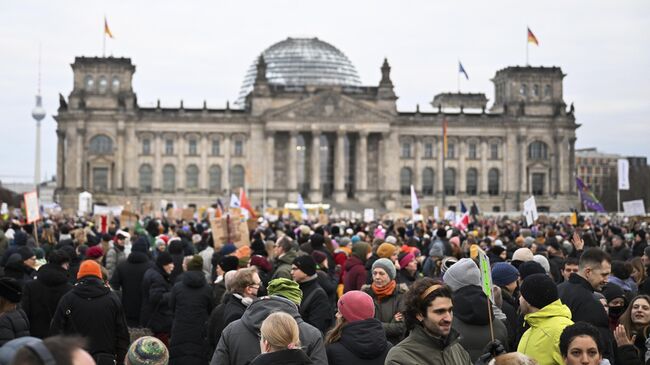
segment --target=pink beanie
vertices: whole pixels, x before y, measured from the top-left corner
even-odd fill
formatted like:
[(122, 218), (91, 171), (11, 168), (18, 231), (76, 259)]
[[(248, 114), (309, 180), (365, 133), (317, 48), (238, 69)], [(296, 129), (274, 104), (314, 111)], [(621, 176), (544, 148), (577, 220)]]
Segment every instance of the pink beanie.
[(412, 253), (408, 253), (400, 260), (399, 261), (400, 268), (402, 268), (406, 267), (409, 263), (415, 259), (415, 255)]
[(449, 241), (452, 244), (456, 246), (460, 246), (460, 238), (457, 236), (452, 237)]
[(375, 312), (375, 306), (372, 298), (364, 292), (356, 290), (352, 290), (344, 294), (338, 301), (338, 310), (347, 322), (351, 322), (369, 319), (370, 318), (374, 318)]

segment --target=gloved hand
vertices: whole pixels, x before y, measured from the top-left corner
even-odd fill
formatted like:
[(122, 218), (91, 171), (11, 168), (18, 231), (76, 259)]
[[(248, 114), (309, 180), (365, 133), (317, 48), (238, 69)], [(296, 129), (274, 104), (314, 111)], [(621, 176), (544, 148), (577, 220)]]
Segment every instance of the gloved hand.
[(499, 340), (495, 340), (490, 342), (484, 347), (483, 352), (483, 356), (482, 354), (474, 365), (485, 365), (493, 358), (500, 355), (507, 353), (505, 348)]

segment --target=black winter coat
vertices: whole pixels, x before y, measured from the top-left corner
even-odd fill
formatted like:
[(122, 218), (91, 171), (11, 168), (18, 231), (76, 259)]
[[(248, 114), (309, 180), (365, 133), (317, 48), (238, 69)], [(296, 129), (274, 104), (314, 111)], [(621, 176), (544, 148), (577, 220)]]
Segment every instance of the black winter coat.
[[(223, 308), (223, 329), (229, 324), (234, 321), (240, 319), (243, 315), (248, 305), (243, 304), (243, 300), (247, 300), (239, 295), (239, 299), (234, 293), (225, 293), (223, 300), (224, 307)], [(249, 306), (251, 302), (252, 304), (252, 299), (248, 299), (249, 301)]]
[(170, 298), (170, 308), (174, 314), (170, 343), (170, 365), (201, 364), (207, 363), (209, 358), (207, 342), (207, 335), (205, 330), (208, 317), (214, 306), (211, 288), (208, 286), (202, 271), (187, 271), (180, 276), (177, 283), (173, 286)]
[(343, 326), (340, 340), (326, 346), (326, 351), (329, 365), (345, 365), (349, 364), (360, 365), (383, 365), (387, 354), (392, 345), (387, 339), (381, 322), (376, 319), (372, 318), (370, 319), (348, 323)]
[(69, 283), (67, 270), (61, 266), (48, 263), (39, 268), (37, 275), (37, 279), (26, 283), (23, 289), (23, 293), (21, 302), (21, 306), (29, 319), (31, 336), (42, 338), (49, 337), (50, 324), (56, 310), (58, 304), (62, 296), (73, 288), (73, 285)]
[(65, 294), (60, 301), (51, 324), (50, 332), (53, 336), (58, 334), (71, 335), (79, 335), (88, 338), (88, 352), (94, 356), (100, 353), (115, 354), (118, 364), (123, 363), (129, 344), (129, 334), (122, 305), (117, 295), (106, 286), (101, 279), (91, 276), (86, 276), (78, 281), (71, 291)]
[(142, 305), (142, 284), (145, 272), (154, 265), (146, 254), (139, 252), (131, 252), (126, 261), (119, 264), (110, 280), (110, 284), (113, 289), (117, 291), (121, 290), (121, 298), (127, 322), (130, 327), (136, 327), (140, 325), (140, 317)]
[(33, 280), (36, 275), (36, 271), (30, 267), (24, 265), (22, 261), (17, 262), (13, 262), (6, 265), (4, 269), (4, 276), (13, 278), (23, 287), (27, 283)]
[(145, 272), (142, 282), (142, 302), (140, 320), (143, 327), (149, 328), (155, 333), (171, 333), (173, 314), (169, 306), (169, 301), (171, 293), (172, 285), (170, 281), (170, 276), (160, 267), (155, 265)]
[(266, 353), (258, 355), (249, 365), (311, 365), (313, 363), (303, 350), (299, 349), (287, 349), (274, 352)]
[(298, 283), (303, 294), (302, 302), (299, 308), (299, 312), (302, 319), (306, 322), (312, 325), (324, 333), (328, 330), (332, 323), (332, 311), (327, 294), (325, 292), (319, 284), (317, 278), (314, 278), (306, 282)]
[(594, 289), (588, 281), (577, 274), (573, 273), (569, 276), (569, 280), (558, 285), (558, 291), (561, 301), (571, 309), (572, 315), (572, 321), (577, 322), (582, 321), (587, 322), (595, 326), (599, 331), (601, 335), (601, 341), (605, 346), (603, 356), (608, 359), (613, 363), (614, 359), (614, 352), (613, 345), (615, 342), (613, 335), (609, 327), (609, 321), (608, 316), (600, 302), (594, 298), (593, 293)]
[(30, 327), (28, 318), (24, 311), (19, 308), (2, 314), (0, 314), (0, 346), (2, 346), (6, 343), (16, 338), (27, 336), (30, 336), (29, 326)]
[(214, 354), (216, 347), (219, 342), (221, 335), (225, 327), (224, 322), (224, 315), (225, 303), (228, 297), (224, 296), (224, 301), (216, 306), (212, 311), (208, 320), (207, 325), (207, 332), (208, 344), (210, 348), (210, 352)]

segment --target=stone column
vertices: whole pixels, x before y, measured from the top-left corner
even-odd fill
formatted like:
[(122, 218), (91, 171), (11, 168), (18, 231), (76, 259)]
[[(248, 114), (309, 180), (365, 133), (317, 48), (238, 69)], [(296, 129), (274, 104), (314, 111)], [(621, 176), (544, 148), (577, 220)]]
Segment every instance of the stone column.
[[(443, 138), (441, 137), (437, 139), (437, 147), (438, 151), (436, 165), (436, 172), (435, 176), (437, 180), (435, 184), (436, 190), (436, 195), (442, 197), (444, 190), (444, 172), (443, 159), (447, 157), (444, 154)], [(444, 209), (441, 206), (440, 209)]]
[(231, 189), (230, 168), (231, 170), (231, 134), (227, 133), (224, 133), (223, 144), (224, 167), (223, 170), (223, 177), (225, 184), (225, 188), (228, 194), (227, 199), (230, 199)]
[(483, 137), (480, 140), (480, 149), (481, 163), (479, 181), (479, 194), (484, 195), (488, 193), (488, 172), (489, 170), (488, 166), (487, 157), (489, 152), (488, 149), (488, 145), (487, 138)]
[(459, 184), (458, 191), (457, 195), (463, 195), (466, 191), (466, 170), (465, 166), (466, 152), (466, 141), (463, 137), (459, 137), (458, 152), (457, 157), (459, 161), (458, 166), (458, 170)]
[(209, 190), (209, 169), (210, 167), (208, 161), (208, 151), (210, 148), (210, 137), (208, 133), (204, 133), (200, 135), (200, 146), (201, 150), (200, 154), (201, 158), (200, 166), (199, 183), (199, 188), (202, 194), (208, 194)]
[(185, 149), (185, 134), (180, 132), (177, 136), (177, 144), (175, 153), (178, 158), (178, 164), (176, 167), (176, 179), (177, 183), (176, 190), (180, 192), (185, 191), (186, 185), (185, 181), (186, 176), (185, 156), (187, 152)]
[(312, 133), (312, 138), (310, 160), (311, 171), (310, 182), (310, 190), (309, 199), (313, 202), (318, 202), (322, 201), (322, 194), (321, 183), (320, 168), (321, 164), (320, 153), (320, 142), (321, 132), (315, 129)]
[(345, 132), (341, 131), (337, 131), (337, 136), (335, 153), (334, 176), (334, 200), (337, 202), (343, 202), (346, 200), (347, 196), (345, 189), (345, 165), (344, 144)]
[(289, 132), (288, 158), (287, 177), (287, 181), (288, 199), (291, 201), (296, 201), (298, 192), (297, 189), (297, 137), (298, 131), (293, 130)]
[(116, 160), (114, 174), (113, 178), (114, 184), (111, 188), (114, 190), (123, 190), (124, 188), (123, 184), (124, 180), (125, 164), (125, 137), (126, 131), (124, 128), (124, 121), (118, 121), (117, 139)]
[[(528, 192), (526, 171), (527, 149), (526, 136), (520, 134), (517, 139), (518, 144), (519, 158), (519, 188), (518, 190), (520, 194)], [(518, 207), (522, 201), (521, 196), (518, 200), (517, 205)]]
[(275, 133), (272, 131), (267, 131), (266, 138), (266, 185), (267, 189), (274, 189), (274, 172), (275, 168), (274, 164), (275, 160)]
[(575, 146), (576, 138), (572, 136), (569, 140), (569, 167), (568, 181), (567, 181), (569, 188), (569, 193), (576, 193), (575, 173), (576, 175), (575, 158)]
[(367, 165), (368, 149), (368, 132), (364, 131), (359, 131), (359, 137), (357, 147), (357, 169), (358, 173), (356, 181), (356, 195), (358, 200), (362, 202), (366, 202), (370, 199), (367, 193), (367, 177), (368, 169)]
[(63, 189), (66, 187), (65, 180), (65, 166), (64, 166), (66, 158), (65, 147), (65, 142), (66, 134), (65, 130), (58, 129), (56, 130), (57, 136), (57, 178), (57, 189)]
[(76, 188), (82, 190), (87, 189), (85, 176), (84, 172), (85, 170), (84, 166), (85, 162), (84, 154), (85, 156), (84, 139), (86, 130), (82, 128), (77, 128), (76, 133), (76, 171)]
[(554, 185), (554, 189), (553, 193), (558, 194), (562, 192), (561, 185), (563, 180), (563, 176), (562, 165), (564, 155), (563, 148), (564, 136), (556, 135), (554, 138), (554, 144), (555, 154), (553, 170)]
[(414, 141), (414, 158), (413, 179), (413, 183), (415, 190), (419, 192), (420, 196), (422, 193), (422, 180), (421, 157), (422, 155), (420, 149), (421, 140), (419, 136), (415, 136)]
[(155, 192), (160, 192), (162, 189), (162, 165), (163, 143), (164, 143), (162, 133), (156, 132), (154, 135), (154, 162), (153, 173), (154, 175), (152, 185), (152, 190)]

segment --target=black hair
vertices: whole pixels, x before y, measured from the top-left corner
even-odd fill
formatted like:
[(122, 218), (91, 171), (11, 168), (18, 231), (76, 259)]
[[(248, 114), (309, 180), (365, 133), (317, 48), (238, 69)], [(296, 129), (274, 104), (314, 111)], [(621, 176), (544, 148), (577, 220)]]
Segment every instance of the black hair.
[(565, 269), (566, 265), (579, 265), (579, 261), (577, 258), (573, 257), (569, 257), (563, 262), (562, 267), (562, 269)]
[[(426, 317), (427, 309), (436, 298), (441, 297), (452, 298), (452, 292), (450, 288), (439, 281), (428, 277), (417, 279), (412, 286), (404, 295), (405, 309), (403, 313), (406, 326), (409, 331), (413, 329), (416, 325), (420, 325), (420, 321), (417, 319), (417, 315), (421, 315)], [(428, 289), (435, 285), (440, 285), (441, 287), (428, 293), (423, 299), (422, 294)]]
[(48, 258), (48, 262), (55, 265), (63, 265), (64, 263), (68, 263), (72, 260), (71, 259), (68, 253), (62, 250), (55, 250), (50, 253)]
[(579, 265), (580, 269), (584, 269), (588, 265), (593, 265), (596, 269), (600, 267), (603, 261), (607, 261), (607, 262), (611, 263), (611, 256), (599, 248), (590, 248), (585, 250), (581, 257), (580, 256)]
[(596, 344), (598, 351), (602, 355), (604, 350), (603, 345), (600, 338), (600, 334), (597, 328), (590, 324), (586, 322), (578, 322), (574, 324), (566, 327), (563, 331), (560, 337), (559, 345), (561, 354), (563, 358), (567, 357), (569, 346), (574, 339), (579, 336), (588, 336), (592, 338)]
[(618, 260), (614, 260), (611, 264), (611, 271), (612, 275), (622, 280), (627, 280), (630, 276), (632, 272), (632, 268), (630, 264), (626, 262)]

